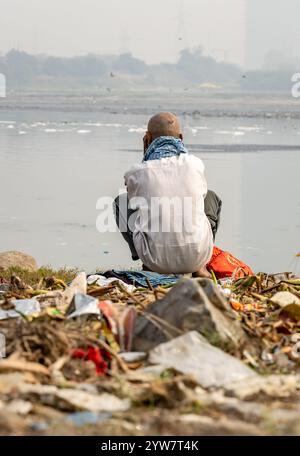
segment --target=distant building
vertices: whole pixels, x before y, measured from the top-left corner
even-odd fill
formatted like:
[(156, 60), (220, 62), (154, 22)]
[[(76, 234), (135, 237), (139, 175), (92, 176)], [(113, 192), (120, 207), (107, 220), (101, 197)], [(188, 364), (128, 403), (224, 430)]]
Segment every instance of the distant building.
[(247, 69), (254, 69), (261, 68), (265, 63), (269, 56), (272, 60), (272, 55), (276, 59), (288, 60), (300, 57), (300, 50), (299, 46), (300, 38), (300, 0), (245, 0), (246, 4), (245, 13), (246, 14), (245, 21), (246, 36), (245, 37), (245, 65)]

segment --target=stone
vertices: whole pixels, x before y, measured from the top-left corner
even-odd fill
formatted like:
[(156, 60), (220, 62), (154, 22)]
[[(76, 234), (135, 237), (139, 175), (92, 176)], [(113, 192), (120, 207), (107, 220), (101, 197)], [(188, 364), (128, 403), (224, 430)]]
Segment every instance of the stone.
[(198, 277), (197, 282), (208, 298), (211, 303), (212, 304), (217, 308), (222, 311), (226, 311), (231, 310), (231, 306), (227, 304), (229, 303), (224, 299), (224, 293), (222, 293), (223, 290), (217, 287), (212, 280), (204, 278), (199, 278)]
[(236, 346), (242, 346), (246, 341), (246, 336), (238, 321), (232, 318), (232, 316), (227, 310), (227, 303), (211, 280), (207, 279), (183, 279), (174, 286), (171, 290), (163, 299), (155, 301), (147, 307), (147, 313), (155, 315), (169, 324), (164, 327), (164, 331), (152, 323), (148, 318), (143, 315), (138, 316), (134, 327), (133, 350), (138, 351), (148, 351), (157, 345), (179, 335), (183, 332), (196, 331), (207, 337), (216, 335), (222, 342), (230, 342)]
[(35, 271), (38, 269), (38, 265), (35, 259), (31, 256), (22, 252), (14, 251), (8, 251), (0, 253), (0, 269), (7, 269), (11, 267), (17, 267), (31, 271)]

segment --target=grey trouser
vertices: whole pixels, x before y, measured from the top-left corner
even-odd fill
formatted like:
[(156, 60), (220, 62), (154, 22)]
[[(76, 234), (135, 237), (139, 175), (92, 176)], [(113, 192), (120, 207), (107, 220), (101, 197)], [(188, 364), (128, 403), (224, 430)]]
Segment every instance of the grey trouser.
[[(119, 228), (123, 237), (129, 246), (133, 260), (138, 260), (139, 258), (134, 245), (133, 238), (133, 231), (134, 227), (129, 224), (133, 222), (134, 218), (132, 216), (136, 211), (129, 208), (128, 205), (128, 198), (127, 193), (123, 193), (114, 200), (114, 212), (117, 225)], [(215, 192), (208, 190), (204, 203), (204, 207), (205, 213), (210, 223), (212, 230), (214, 241), (220, 222), (220, 217), (222, 205), (222, 202)], [(121, 209), (126, 208), (125, 211)]]

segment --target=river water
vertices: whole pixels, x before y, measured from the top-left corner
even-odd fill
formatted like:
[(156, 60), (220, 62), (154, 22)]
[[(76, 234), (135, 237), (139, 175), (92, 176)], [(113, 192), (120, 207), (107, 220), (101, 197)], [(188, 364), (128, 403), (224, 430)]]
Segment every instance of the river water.
[(149, 115), (161, 110), (172, 110), (181, 117), (186, 147), (204, 160), (209, 187), (217, 192), (223, 201), (222, 221), (216, 242), (218, 246), (230, 251), (256, 269), (274, 272), (299, 268), (294, 255), (300, 250), (299, 236), (300, 226), (300, 186), (299, 182), (300, 160), (300, 104), (283, 97), (261, 96), (205, 96), (163, 93), (153, 95), (149, 94), (72, 97), (61, 96), (51, 97), (17, 96), (0, 100), (0, 181), (1, 185), (0, 250), (20, 250), (32, 254), (40, 264), (81, 267), (91, 271), (96, 268), (133, 267), (128, 250), (119, 233), (99, 233), (96, 228), (96, 200), (102, 196), (115, 196), (123, 186), (123, 174), (130, 166), (142, 159), (142, 138)]

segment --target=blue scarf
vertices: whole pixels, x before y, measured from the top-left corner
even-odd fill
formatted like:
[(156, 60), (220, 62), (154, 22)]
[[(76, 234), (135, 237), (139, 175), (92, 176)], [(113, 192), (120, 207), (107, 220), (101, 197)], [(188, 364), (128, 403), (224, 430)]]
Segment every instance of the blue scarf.
[(170, 136), (162, 136), (157, 138), (151, 143), (146, 152), (143, 159), (144, 162), (150, 160), (156, 160), (167, 157), (178, 156), (183, 153), (189, 153), (181, 140)]

